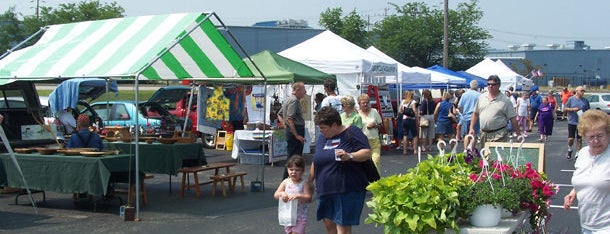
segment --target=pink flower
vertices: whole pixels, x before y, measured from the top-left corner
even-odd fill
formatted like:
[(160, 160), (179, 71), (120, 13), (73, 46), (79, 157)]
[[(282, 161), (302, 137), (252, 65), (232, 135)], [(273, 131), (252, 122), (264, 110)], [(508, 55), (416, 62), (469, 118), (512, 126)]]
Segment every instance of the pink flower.
[(470, 180), (474, 182), (477, 182), (478, 175), (473, 173), (469, 175)]
[(495, 172), (492, 176), (492, 178), (497, 180), (500, 179), (501, 179), (501, 175), (500, 175), (496, 173)]
[(542, 192), (545, 196), (550, 197), (554, 195), (555, 195), (555, 193), (553, 189), (549, 186), (544, 186), (542, 190)]

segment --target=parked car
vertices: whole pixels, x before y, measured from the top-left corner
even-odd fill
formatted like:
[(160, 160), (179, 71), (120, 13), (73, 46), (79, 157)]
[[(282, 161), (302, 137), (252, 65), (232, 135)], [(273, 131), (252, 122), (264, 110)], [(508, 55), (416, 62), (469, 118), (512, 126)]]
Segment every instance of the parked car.
[(605, 112), (609, 114), (610, 114), (610, 93), (586, 93), (585, 96), (589, 102), (590, 104), (590, 109), (597, 109)]
[[(185, 119), (178, 118), (173, 116), (165, 109), (161, 106), (155, 103), (141, 102), (137, 104), (133, 101), (126, 101), (103, 101), (92, 103), (91, 107), (104, 121), (105, 126), (127, 126), (132, 127), (136, 126), (136, 117), (137, 115), (139, 125), (144, 134), (149, 134), (162, 135), (166, 137), (172, 136), (176, 129), (181, 129)], [(139, 111), (138, 115), (135, 111)]]
[[(30, 81), (16, 81), (0, 86), (0, 114), (4, 115), (4, 120), (2, 126), (11, 146), (14, 148), (36, 146), (50, 144), (54, 144), (55, 140), (50, 138), (46, 139), (24, 136), (22, 133), (22, 127), (27, 126), (39, 126), (43, 122), (42, 107), (34, 83)], [(4, 144), (0, 144), (0, 151), (6, 151)]]

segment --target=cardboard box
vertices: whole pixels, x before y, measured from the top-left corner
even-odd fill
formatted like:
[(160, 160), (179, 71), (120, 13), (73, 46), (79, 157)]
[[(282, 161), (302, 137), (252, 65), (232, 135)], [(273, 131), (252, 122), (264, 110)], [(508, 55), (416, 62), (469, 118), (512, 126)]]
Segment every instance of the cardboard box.
[[(54, 136), (57, 136), (59, 131), (58, 132), (58, 127), (55, 123), (50, 125), (45, 125), (45, 127), (44, 127), (40, 125), (22, 125), (21, 128), (21, 134), (22, 140), (30, 140), (51, 139), (55, 139)], [(50, 133), (49, 130), (53, 131), (53, 134)], [(47, 128), (49, 129), (44, 129)]]

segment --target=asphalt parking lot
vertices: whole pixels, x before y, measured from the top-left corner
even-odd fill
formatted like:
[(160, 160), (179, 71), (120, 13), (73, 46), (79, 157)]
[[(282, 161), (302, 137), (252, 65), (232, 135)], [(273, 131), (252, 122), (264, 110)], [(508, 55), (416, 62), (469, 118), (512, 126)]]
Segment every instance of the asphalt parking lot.
[[(119, 205), (117, 200), (100, 202), (95, 211), (92, 203), (86, 199), (81, 199), (76, 203), (72, 203), (72, 195), (48, 192), (45, 203), (39, 201), (37, 215), (25, 196), (19, 199), (19, 205), (14, 205), (15, 194), (0, 194), (0, 232), (39, 233), (206, 233), (283, 233), (283, 227), (279, 226), (277, 220), (277, 202), (273, 198), (273, 194), (280, 182), (283, 171), (283, 161), (271, 165), (251, 165), (237, 164), (235, 171), (247, 171), (245, 193), (238, 190), (225, 197), (221, 195), (211, 196), (211, 185), (203, 185), (201, 198), (197, 199), (194, 191), (187, 191), (184, 198), (179, 196), (180, 176), (171, 176), (171, 194), (169, 184), (170, 176), (157, 174), (154, 178), (146, 181), (146, 187), (149, 203), (140, 209), (140, 222), (125, 222), (119, 216)], [(551, 141), (546, 143), (545, 157), (546, 171), (550, 179), (561, 186), (559, 193), (552, 201), (552, 218), (548, 225), (547, 233), (579, 233), (577, 210), (564, 211), (561, 207), (563, 200), (563, 196), (568, 193), (573, 163), (565, 158), (567, 135), (567, 125), (565, 121), (556, 122)], [(382, 176), (402, 173), (417, 164), (417, 158), (413, 156), (403, 156), (399, 150), (382, 151)], [(323, 223), (315, 220), (315, 201), (309, 205), (307, 233), (325, 233)], [(230, 151), (210, 150), (205, 150), (208, 162), (236, 162), (230, 156)], [(370, 210), (365, 207), (360, 225), (353, 228), (354, 233), (383, 233), (383, 228), (370, 224), (364, 224), (364, 219)], [(264, 179), (264, 191), (250, 192), (250, 181), (260, 181)], [(526, 142), (537, 142), (537, 134), (530, 134)], [(41, 200), (40, 194), (34, 194), (36, 200)], [(311, 161), (311, 155), (305, 155), (307, 160)], [(125, 201), (127, 195), (121, 195)]]

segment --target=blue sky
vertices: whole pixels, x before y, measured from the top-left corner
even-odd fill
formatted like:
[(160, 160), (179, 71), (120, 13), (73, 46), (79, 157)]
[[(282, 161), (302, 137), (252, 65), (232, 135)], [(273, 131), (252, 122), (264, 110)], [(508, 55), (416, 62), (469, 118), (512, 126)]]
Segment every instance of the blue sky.
[[(478, 4), (485, 14), (479, 25), (488, 30), (495, 37), (488, 41), (492, 48), (505, 49), (510, 45), (529, 43), (535, 43), (539, 49), (553, 43), (564, 44), (568, 41), (582, 40), (593, 49), (603, 49), (610, 46), (610, 28), (607, 24), (610, 20), (610, 15), (606, 12), (610, 7), (610, 1), (602, 0), (575, 1), (570, 0), (482, 0)], [(339, 0), (225, 0), (176, 0), (172, 1), (160, 0), (115, 0), (118, 4), (125, 8), (127, 16), (133, 16), (187, 12), (216, 12), (225, 24), (243, 26), (251, 25), (255, 22), (282, 19), (303, 19), (308, 21), (309, 25), (318, 29), (319, 14), (328, 8), (341, 7), (346, 13), (355, 9), (361, 16), (373, 22), (382, 19), (385, 14), (391, 14), (395, 12), (389, 3), (400, 5), (413, 1)], [(17, 11), (29, 15), (35, 13), (36, 0), (2, 0), (0, 11), (4, 12), (11, 6), (16, 6)], [(69, 0), (40, 0), (41, 5), (55, 7), (61, 2), (80, 2)], [(419, 0), (426, 2), (430, 6), (443, 7), (443, 0)], [(452, 9), (465, 0), (449, 0)]]

